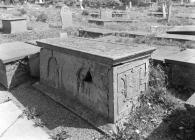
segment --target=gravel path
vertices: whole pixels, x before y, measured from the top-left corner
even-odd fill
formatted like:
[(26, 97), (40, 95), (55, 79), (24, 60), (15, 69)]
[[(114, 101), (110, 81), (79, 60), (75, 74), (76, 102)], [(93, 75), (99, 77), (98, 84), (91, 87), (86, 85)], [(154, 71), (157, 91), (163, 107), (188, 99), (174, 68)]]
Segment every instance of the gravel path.
[(44, 129), (51, 135), (51, 134), (55, 134), (62, 130), (66, 131), (69, 136), (70, 134), (72, 140), (92, 140), (98, 138), (102, 136), (99, 132), (95, 130), (89, 125), (78, 117), (73, 114), (67, 110), (63, 107), (57, 104), (52, 100), (48, 97), (34, 89), (31, 85), (31, 82), (26, 82), (28, 83), (23, 84), (9, 92), (5, 92), (3, 88), (0, 88), (0, 102), (1, 102), (9, 97), (16, 105), (22, 109), (26, 108), (27, 107), (31, 109), (34, 108), (38, 114), (41, 120), (45, 125)]

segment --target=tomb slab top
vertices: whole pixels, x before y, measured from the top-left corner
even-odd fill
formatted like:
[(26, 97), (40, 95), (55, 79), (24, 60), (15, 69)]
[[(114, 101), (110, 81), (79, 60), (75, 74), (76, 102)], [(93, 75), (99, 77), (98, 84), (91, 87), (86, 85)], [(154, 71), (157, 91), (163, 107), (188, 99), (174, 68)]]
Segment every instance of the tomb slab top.
[(20, 17), (11, 17), (7, 18), (4, 18), (0, 20), (7, 21), (15, 21), (22, 20), (26, 20), (26, 18)]
[(101, 18), (103, 19), (92, 18), (90, 19), (88, 19), (88, 21), (92, 21), (101, 22), (137, 22), (137, 20), (126, 19), (122, 19), (118, 18), (119, 19), (115, 18), (117, 19), (112, 18), (108, 19), (110, 18), (105, 19)]
[(93, 59), (93, 60), (108, 64), (115, 65), (113, 64), (121, 63), (130, 59), (133, 59), (137, 57), (141, 57), (150, 54), (155, 50), (154, 48), (147, 45), (142, 45), (133, 43), (128, 45), (121, 44), (111, 43), (89, 39), (80, 38), (76, 37), (71, 37), (64, 39), (56, 38), (50, 39), (46, 39), (39, 41), (37, 41), (38, 46), (57, 51), (77, 56), (83, 57), (89, 59)]
[(167, 58), (165, 61), (170, 62), (174, 62), (189, 63), (195, 65), (195, 49), (187, 49), (187, 50), (177, 53), (168, 57)]
[(99, 33), (106, 34), (113, 33), (113, 31), (111, 30), (109, 30), (101, 28), (87, 28), (83, 29), (78, 29), (81, 31), (91, 32), (95, 33)]
[(195, 26), (193, 25), (190, 25), (186, 26), (176, 26), (167, 31), (167, 33), (176, 32), (195, 32)]
[(30, 55), (40, 52), (40, 48), (33, 45), (27, 44), (28, 43), (18, 42), (11, 42), (13, 43), (8, 43), (0, 44), (0, 59), (3, 63), (7, 63), (18, 60)]

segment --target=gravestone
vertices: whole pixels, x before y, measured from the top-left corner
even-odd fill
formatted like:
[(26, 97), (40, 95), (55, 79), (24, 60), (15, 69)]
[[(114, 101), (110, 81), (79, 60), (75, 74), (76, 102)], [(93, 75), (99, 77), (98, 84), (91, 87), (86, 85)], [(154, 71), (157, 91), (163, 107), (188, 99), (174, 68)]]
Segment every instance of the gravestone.
[[(5, 43), (0, 45), (0, 83), (9, 89), (10, 88), (14, 87), (27, 80), (30, 71), (29, 66), (29, 57), (32, 55), (39, 53), (40, 49), (39, 47), (34, 47), (36, 46), (28, 44), (21, 42), (13, 42), (11, 43)], [(39, 67), (39, 65), (36, 66)]]
[(61, 9), (60, 16), (61, 14), (62, 25), (62, 29), (64, 29), (68, 27), (71, 27), (72, 25), (72, 13), (69, 7), (67, 6), (63, 6)]
[(101, 12), (101, 19), (111, 19), (112, 17), (112, 11), (107, 9), (102, 9)]
[[(72, 37), (69, 37), (65, 39), (60, 38), (50, 39), (45, 39), (37, 42), (38, 46), (43, 48), (40, 53), (40, 80), (39, 87), (46, 87), (41, 90), (45, 93), (51, 93), (52, 98), (58, 94), (66, 96), (64, 99), (72, 99), (76, 100), (70, 105), (68, 107), (77, 112), (73, 106), (73, 104), (77, 101), (94, 112), (103, 116), (110, 122), (114, 123), (121, 118), (128, 114), (132, 105), (128, 100), (136, 101), (141, 92), (146, 90), (148, 81), (149, 61), (151, 54), (155, 49), (146, 45), (125, 45), (105, 42), (88, 39)], [(59, 98), (62, 102), (62, 98)]]
[(7, 34), (12, 33), (18, 33), (27, 31), (27, 25), (26, 20), (25, 18), (21, 18), (15, 17), (16, 18), (12, 18), (2, 19), (2, 29), (3, 33), (9, 33)]

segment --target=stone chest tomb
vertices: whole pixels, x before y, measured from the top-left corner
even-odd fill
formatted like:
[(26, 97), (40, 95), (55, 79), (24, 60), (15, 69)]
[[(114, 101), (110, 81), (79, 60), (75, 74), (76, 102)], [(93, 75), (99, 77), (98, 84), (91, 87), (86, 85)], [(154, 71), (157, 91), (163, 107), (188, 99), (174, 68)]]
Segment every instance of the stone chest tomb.
[[(28, 44), (21, 42), (12, 42), (10, 43), (5, 43), (0, 45), (0, 84), (4, 85), (7, 89), (9, 89), (18, 85), (27, 80), (28, 80), (29, 76), (30, 68), (29, 63), (34, 64), (34, 62), (29, 62), (34, 59), (30, 57), (34, 56), (40, 52), (40, 48), (36, 47), (33, 45)], [(38, 67), (38, 66), (39, 65), (35, 66)]]
[[(122, 115), (126, 113), (130, 107), (130, 100), (135, 100), (141, 91), (145, 91), (147, 87), (148, 77), (148, 71), (149, 59), (154, 48), (143, 45), (137, 45), (133, 44), (128, 46), (127, 45), (104, 42), (81, 38), (71, 37), (64, 39), (59, 38), (42, 40), (37, 42), (38, 46), (42, 47), (40, 54), (40, 85), (44, 85), (46, 87), (51, 88), (60, 93), (66, 95), (66, 97), (75, 99), (87, 108), (90, 108), (95, 113), (103, 115), (110, 122), (114, 123), (122, 117)], [(52, 94), (56, 94), (54, 91)]]
[(15, 33), (26, 32), (27, 31), (27, 27), (26, 20), (25, 18), (21, 18), (15, 17), (16, 18), (12, 18), (2, 19), (2, 25), (3, 33), (7, 33), (7, 34), (11, 33)]

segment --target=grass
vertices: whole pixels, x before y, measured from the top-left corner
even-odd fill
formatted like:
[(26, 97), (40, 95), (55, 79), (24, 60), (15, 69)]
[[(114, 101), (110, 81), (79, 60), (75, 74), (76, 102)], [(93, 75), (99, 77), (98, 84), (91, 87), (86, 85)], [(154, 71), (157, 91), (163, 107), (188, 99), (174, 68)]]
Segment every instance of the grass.
[(35, 108), (30, 108), (28, 107), (23, 110), (23, 115), (25, 115), (26, 116), (28, 120), (33, 120), (35, 128), (36, 127), (44, 127), (45, 125), (45, 123), (39, 118), (38, 118), (40, 115), (41, 114), (37, 112)]
[[(188, 110), (182, 103), (171, 94), (167, 88), (167, 84), (166, 79), (167, 81), (166, 69), (160, 65), (154, 66), (151, 65), (150, 69), (149, 80), (149, 88), (146, 92), (142, 93), (138, 99), (138, 103), (134, 104), (133, 108), (126, 119), (122, 124), (118, 125), (118, 134), (113, 134), (114, 140), (135, 140), (152, 139), (156, 140), (157, 139), (162, 139), (174, 140), (178, 138), (176, 137), (180, 137), (183, 139), (189, 138), (189, 140), (193, 140), (192, 137), (194, 136), (195, 128), (194, 118)], [(179, 129), (184, 129), (185, 133), (180, 133)], [(105, 137), (101, 139), (111, 139)], [(182, 122), (183, 121), (186, 123), (182, 124)], [(187, 120), (184, 119), (187, 118)]]
[(60, 130), (53, 134), (51, 134), (50, 138), (53, 140), (64, 140), (69, 138), (72, 136), (68, 135), (68, 134), (65, 130), (61, 129)]

